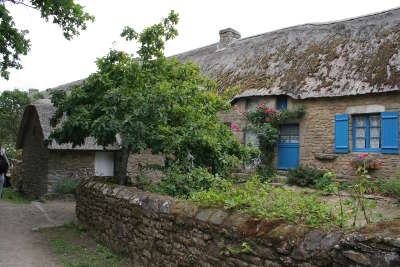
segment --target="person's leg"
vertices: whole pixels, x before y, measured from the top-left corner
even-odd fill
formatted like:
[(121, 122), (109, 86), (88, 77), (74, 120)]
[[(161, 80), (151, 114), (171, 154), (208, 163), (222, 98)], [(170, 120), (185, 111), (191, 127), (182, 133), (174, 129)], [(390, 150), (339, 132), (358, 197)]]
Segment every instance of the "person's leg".
[(5, 181), (4, 174), (0, 174), (0, 200), (2, 197), (2, 193), (4, 181)]

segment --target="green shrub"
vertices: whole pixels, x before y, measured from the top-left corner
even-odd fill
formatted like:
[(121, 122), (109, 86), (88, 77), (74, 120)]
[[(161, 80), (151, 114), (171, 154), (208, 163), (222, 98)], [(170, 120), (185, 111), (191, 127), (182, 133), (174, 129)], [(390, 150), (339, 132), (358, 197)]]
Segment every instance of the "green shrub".
[(288, 183), (292, 185), (296, 185), (304, 187), (309, 186), (316, 186), (314, 185), (324, 182), (328, 182), (326, 181), (321, 181), (323, 178), (325, 172), (316, 168), (309, 166), (301, 165), (299, 165), (294, 169), (289, 170), (288, 175)]
[(396, 178), (382, 179), (378, 180), (378, 190), (383, 193), (386, 194), (400, 198), (400, 174), (398, 174)]
[(79, 184), (79, 180), (77, 179), (61, 179), (56, 185), (54, 191), (59, 194), (74, 194), (75, 196), (76, 190)]
[(321, 225), (340, 225), (340, 220), (336, 213), (335, 207), (324, 201), (318, 200), (317, 195), (299, 191), (274, 187), (267, 183), (261, 182), (257, 176), (240, 186), (234, 186), (229, 182), (225, 180), (220, 180), (224, 183), (214, 183), (213, 187), (207, 191), (195, 192), (191, 194), (190, 200), (206, 207), (221, 207), (227, 210), (236, 210), (245, 213), (251, 214), (261, 218), (272, 219), (285, 219), (294, 223), (304, 223), (312, 227), (317, 227)]
[(175, 197), (186, 197), (190, 195), (190, 193), (209, 189), (212, 185), (215, 179), (215, 177), (204, 168), (195, 168), (190, 171), (186, 173), (176, 166), (173, 166), (167, 170), (165, 175), (160, 182), (156, 185), (154, 190), (160, 193), (168, 195)]

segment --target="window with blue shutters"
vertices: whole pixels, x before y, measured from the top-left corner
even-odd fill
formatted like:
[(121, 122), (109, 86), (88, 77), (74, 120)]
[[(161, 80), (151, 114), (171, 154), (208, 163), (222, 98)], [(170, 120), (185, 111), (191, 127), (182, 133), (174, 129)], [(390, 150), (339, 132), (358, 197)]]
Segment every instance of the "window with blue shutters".
[(360, 152), (381, 152), (387, 154), (399, 154), (399, 143), (398, 112), (384, 112), (380, 114), (366, 114), (354, 115), (352, 116), (353, 134), (353, 151)]
[(349, 151), (349, 118), (348, 114), (336, 114), (335, 117), (335, 152), (338, 153), (348, 153)]

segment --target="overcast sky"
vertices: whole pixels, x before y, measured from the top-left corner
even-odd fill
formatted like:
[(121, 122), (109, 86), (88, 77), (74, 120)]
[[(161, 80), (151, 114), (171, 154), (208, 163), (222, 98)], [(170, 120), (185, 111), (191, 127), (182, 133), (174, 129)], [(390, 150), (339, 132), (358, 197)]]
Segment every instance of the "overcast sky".
[(71, 41), (65, 40), (59, 27), (41, 19), (37, 11), (21, 6), (15, 6), (9, 7), (19, 29), (28, 29), (31, 42), (31, 51), (22, 59), (23, 70), (11, 71), (9, 82), (0, 77), (0, 91), (17, 88), (23, 90), (34, 88), (42, 90), (86, 77), (96, 70), (95, 62), (96, 58), (103, 56), (113, 47), (131, 53), (135, 51), (135, 44), (125, 42), (119, 35), (124, 26), (129, 25), (140, 31), (144, 27), (158, 22), (161, 18), (166, 17), (171, 9), (179, 13), (180, 19), (178, 26), (179, 36), (167, 44), (166, 55), (172, 55), (217, 42), (219, 38), (218, 31), (224, 28), (231, 27), (239, 31), (242, 37), (246, 37), (294, 25), (315, 22), (325, 22), (344, 19), (394, 8), (400, 6), (400, 0), (336, 0), (332, 1), (314, 0), (266, 0), (262, 1), (250, 0), (244, 1), (226, 0), (139, 0), (82, 0), (78, 2), (85, 6), (88, 12), (96, 17), (96, 22), (88, 24), (88, 29)]

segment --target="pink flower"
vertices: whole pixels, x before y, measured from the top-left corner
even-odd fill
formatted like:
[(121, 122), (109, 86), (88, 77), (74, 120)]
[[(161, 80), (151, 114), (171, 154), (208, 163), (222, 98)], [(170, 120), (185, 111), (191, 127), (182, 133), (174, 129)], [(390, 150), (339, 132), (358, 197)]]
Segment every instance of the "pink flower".
[(382, 167), (382, 160), (378, 160), (378, 166), (381, 167)]
[(268, 122), (266, 123), (270, 122), (270, 118), (267, 117), (265, 120), (265, 122)]
[(271, 112), (271, 109), (269, 108), (267, 108), (265, 112), (268, 116)]
[(257, 110), (258, 108), (259, 110), (264, 108), (265, 103), (261, 103), (257, 106)]
[(234, 123), (232, 123), (231, 126), (232, 130), (236, 131), (234, 132), (239, 132), (240, 130), (240, 128)]
[(358, 154), (358, 156), (359, 160), (363, 160), (361, 159), (368, 157), (368, 153), (362, 153)]

